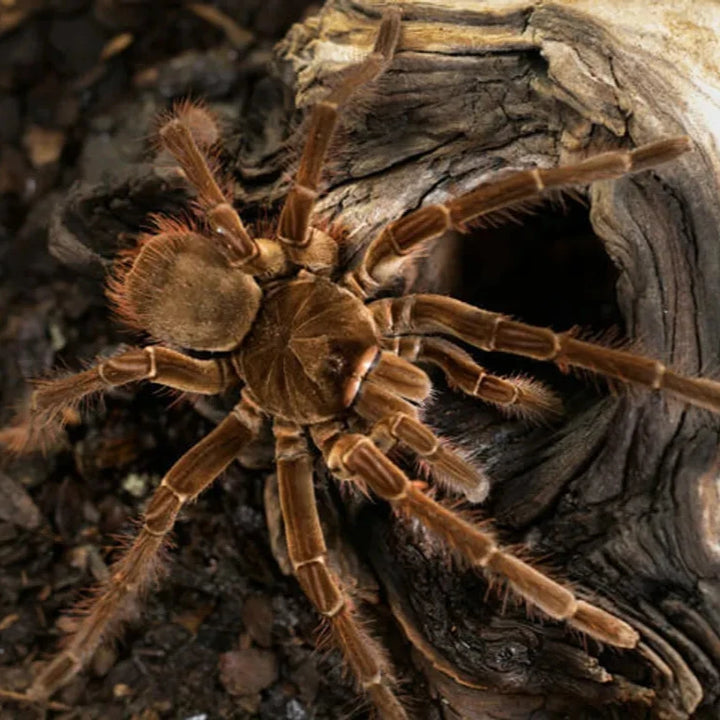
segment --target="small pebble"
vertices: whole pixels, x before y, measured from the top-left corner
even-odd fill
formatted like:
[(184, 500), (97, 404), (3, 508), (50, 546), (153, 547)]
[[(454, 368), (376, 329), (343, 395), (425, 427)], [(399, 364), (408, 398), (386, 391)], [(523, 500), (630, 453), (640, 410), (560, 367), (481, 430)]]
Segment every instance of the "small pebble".
[(291, 699), (286, 706), (286, 716), (287, 720), (306, 720), (308, 716), (307, 713), (300, 702), (296, 699)]
[(252, 595), (245, 602), (242, 609), (241, 618), (250, 636), (256, 643), (262, 647), (267, 648), (271, 646), (272, 642), (273, 610), (270, 598), (263, 595)]
[(141, 498), (145, 496), (148, 490), (149, 477), (147, 474), (131, 473), (122, 480), (122, 489), (124, 490), (134, 497)]
[(116, 699), (127, 697), (133, 694), (133, 690), (127, 685), (123, 683), (118, 683), (113, 686), (113, 694)]
[(227, 692), (232, 695), (252, 695), (257, 693), (273, 684), (278, 679), (278, 666), (275, 654), (266, 650), (249, 648), (243, 650), (233, 651), (225, 653), (220, 656), (220, 679)]

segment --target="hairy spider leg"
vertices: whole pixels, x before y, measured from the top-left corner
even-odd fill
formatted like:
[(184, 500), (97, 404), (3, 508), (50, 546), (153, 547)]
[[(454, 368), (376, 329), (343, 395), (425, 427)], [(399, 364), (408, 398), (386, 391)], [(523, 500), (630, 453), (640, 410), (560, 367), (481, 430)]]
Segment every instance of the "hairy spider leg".
[(137, 614), (139, 602), (162, 572), (162, 549), (183, 505), (197, 498), (257, 434), (261, 418), (253, 402), (245, 397), (221, 423), (174, 464), (153, 494), (144, 513), (142, 528), (127, 551), (112, 567), (110, 576), (98, 589), (64, 648), (39, 674), (26, 694), (28, 700), (42, 702), (74, 677), (89, 661), (99, 645), (117, 635), (122, 624)]
[(299, 426), (275, 420), (274, 426), (279, 494), (289, 554), (294, 573), (307, 597), (330, 626), (333, 639), (340, 648), (359, 686), (369, 697), (385, 720), (407, 720), (407, 715), (392, 690), (394, 682), (385, 653), (379, 643), (368, 634), (359, 621), (351, 600), (333, 571), (327, 566), (327, 552), (316, 504), (313, 482), (312, 458), (309, 453), (307, 440)]
[(318, 192), (318, 187), (326, 155), (338, 121), (340, 108), (357, 90), (378, 78), (390, 64), (398, 42), (401, 26), (401, 16), (397, 10), (391, 9), (384, 13), (372, 51), (364, 61), (348, 70), (342, 82), (312, 109), (307, 137), (293, 185), (287, 196), (279, 219), (278, 238), (287, 245), (286, 250), (292, 256), (293, 248), (304, 248), (311, 240), (312, 235), (308, 231), (310, 218)]
[(43, 437), (51, 434), (62, 422), (64, 411), (74, 406), (84, 398), (110, 387), (115, 387), (132, 382), (147, 380), (177, 390), (210, 395), (219, 393), (239, 380), (229, 360), (220, 357), (205, 360), (195, 359), (161, 346), (148, 346), (144, 348), (134, 348), (102, 361), (85, 371), (56, 379), (34, 381), (35, 389), (31, 398), (30, 417), (20, 428), (26, 431), (22, 433), (23, 443), (10, 448), (18, 452), (28, 452), (42, 446)]
[[(372, 426), (372, 438), (386, 453), (399, 443), (408, 448), (432, 469), (434, 478), (454, 490), (463, 492), (472, 502), (482, 502), (488, 494), (489, 480), (480, 470), (464, 460), (418, 419), (419, 407), (402, 398), (422, 402), (429, 395), (430, 381), (424, 372), (407, 361), (383, 351), (379, 363), (370, 371), (362, 384), (351, 409)], [(409, 378), (414, 375), (421, 376), (427, 391), (422, 395), (408, 393)], [(387, 367), (392, 367), (394, 372), (388, 372)], [(416, 381), (413, 390), (420, 385)]]
[(434, 294), (419, 294), (375, 301), (369, 305), (380, 332), (387, 336), (440, 333), (450, 335), (478, 348), (490, 352), (502, 352), (555, 363), (562, 368), (577, 367), (620, 380), (625, 383), (663, 391), (693, 405), (720, 413), (720, 382), (702, 378), (693, 378), (674, 372), (659, 361), (626, 351), (606, 347), (574, 338), (568, 333), (556, 333), (550, 329), (538, 327), (515, 321), (501, 314), (482, 310), (455, 299)]
[(204, 213), (213, 237), (220, 242), (231, 266), (239, 267), (252, 274), (278, 273), (285, 267), (285, 259), (281, 249), (277, 244), (264, 239), (255, 239), (249, 234), (231, 201), (222, 190), (205, 149), (200, 146), (201, 141), (197, 130), (188, 119), (192, 110), (200, 112), (199, 108), (185, 105), (177, 108), (175, 115), (164, 123), (158, 133), (161, 144), (170, 152), (197, 193), (197, 202)]
[(239, 216), (226, 197), (212, 171), (207, 156), (198, 146), (190, 126), (184, 120), (182, 115), (170, 119), (159, 129), (159, 137), (162, 144), (172, 155), (197, 193), (197, 201), (206, 213), (213, 232), (225, 242), (228, 253), (233, 261), (242, 262), (254, 259), (258, 253), (258, 247), (246, 229)]
[(412, 362), (428, 363), (437, 367), (443, 372), (449, 387), (493, 405), (507, 415), (537, 422), (553, 419), (562, 413), (562, 404), (559, 397), (539, 381), (521, 376), (509, 378), (494, 375), (476, 363), (468, 353), (453, 343), (442, 338), (417, 335), (402, 335), (382, 339), (380, 346)]
[(596, 155), (576, 164), (547, 169), (536, 168), (512, 172), (503, 177), (483, 183), (474, 189), (446, 203), (424, 206), (386, 225), (368, 246), (359, 265), (346, 276), (345, 283), (370, 296), (381, 286), (397, 277), (398, 270), (407, 256), (417, 251), (424, 242), (439, 236), (451, 229), (462, 229), (466, 223), (482, 215), (497, 211), (542, 194), (546, 190), (558, 189), (587, 184), (598, 180), (617, 178), (671, 161), (691, 149), (689, 137), (681, 136), (651, 143), (630, 151), (619, 150)]
[(390, 503), (397, 510), (417, 520), (472, 565), (503, 577), (520, 596), (555, 620), (561, 620), (602, 642), (625, 648), (635, 648), (639, 639), (638, 633), (625, 622), (598, 607), (577, 598), (572, 591), (498, 546), (493, 534), (464, 519), (459, 513), (434, 500), (422, 491), (423, 483), (413, 482), (365, 435), (338, 433), (324, 437), (319, 445), (329, 467), (338, 477), (371, 489), (374, 494)]

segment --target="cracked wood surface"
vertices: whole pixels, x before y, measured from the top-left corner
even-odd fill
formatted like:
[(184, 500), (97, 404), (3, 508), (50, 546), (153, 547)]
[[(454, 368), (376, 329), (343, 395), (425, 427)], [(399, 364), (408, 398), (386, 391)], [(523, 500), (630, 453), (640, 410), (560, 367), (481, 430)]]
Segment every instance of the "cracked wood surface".
[[(353, 243), (366, 243), (382, 224), (418, 206), (462, 192), (498, 169), (571, 162), (606, 148), (635, 145), (686, 132), (696, 144), (694, 152), (669, 166), (617, 182), (594, 184), (588, 196), (592, 226), (617, 269), (616, 302), (627, 337), (645, 352), (690, 373), (715, 371), (720, 343), (717, 142), (720, 103), (715, 38), (720, 26), (720, 10), (711, 3), (553, 2), (431, 0), (400, 3), (405, 20), (399, 52), (386, 76), (346, 119), (320, 210), (351, 228)], [(623, 717), (714, 717), (720, 705), (720, 549), (718, 533), (717, 419), (646, 395), (603, 396), (569, 403), (568, 417), (558, 428), (513, 428), (464, 400), (442, 392), (430, 416), (448, 437), (484, 462), (495, 484), (486, 512), (497, 518), (511, 540), (528, 542), (534, 554), (549, 558), (559, 573), (642, 630), (642, 647), (621, 657), (571, 636), (561, 628), (526, 620), (522, 609), (505, 610), (492, 593), (484, 605), (485, 582), (471, 573), (451, 571), (431, 544), (376, 512), (360, 511), (355, 523), (374, 539), (369, 552), (395, 616), (416, 649), (416, 666), (424, 670), (432, 692), (444, 697), (446, 718), (545, 717), (563, 711), (609, 718), (622, 707)], [(337, 72), (362, 56), (371, 41), (383, 3), (337, 1), (292, 30), (279, 48), (279, 67), (303, 111), (324, 95)], [(472, 278), (452, 279), (458, 240), (449, 238), (419, 270), (418, 286), (437, 287), (473, 298)], [(482, 248), (481, 233), (458, 241), (475, 244), (473, 260), (492, 262), (493, 248)]]

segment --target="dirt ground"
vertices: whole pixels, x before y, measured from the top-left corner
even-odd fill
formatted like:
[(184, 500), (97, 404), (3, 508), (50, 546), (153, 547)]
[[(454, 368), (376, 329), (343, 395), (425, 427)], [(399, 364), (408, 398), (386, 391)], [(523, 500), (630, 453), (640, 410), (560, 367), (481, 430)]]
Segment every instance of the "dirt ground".
[[(151, 152), (152, 117), (182, 96), (202, 97), (225, 112), (234, 127), (245, 127), (244, 137), (231, 139), (248, 150), (280, 140), (260, 119), (265, 104), (277, 105), (278, 87), (266, 78), (272, 45), (307, 8), (304, 2), (230, 0), (214, 4), (235, 21), (231, 25), (181, 3), (40, 1), (5, 3), (0, 11), (0, 341), (0, 420), (7, 422), (27, 394), (23, 378), (41, 375), (55, 368), (79, 369), (81, 363), (134, 340), (112, 320), (103, 294), (103, 265), (71, 253), (61, 263), (48, 250), (48, 229), (63, 207), (92, 186), (91, 197), (102, 196), (102, 184), (128, 173)], [(90, 671), (64, 689), (55, 699), (75, 709), (54, 716), (68, 718), (277, 718), (338, 717), (338, 707), (351, 712), (358, 704), (335, 655), (313, 651), (317, 619), (293, 580), (282, 575), (272, 554), (262, 503), (266, 473), (246, 471), (236, 464), (177, 524), (171, 576), (148, 601), (141, 622), (133, 626), (116, 648), (99, 652)], [(105, 401), (71, 426), (61, 449), (4, 463), (0, 470), (0, 687), (19, 690), (26, 686), (33, 663), (53, 651), (67, 621), (59, 618), (107, 569), (114, 537), (126, 533), (154, 485), (177, 457), (212, 428), (212, 407), (195, 412), (184, 402), (174, 403), (149, 388), (108, 393)], [(133, 200), (116, 199), (93, 211), (104, 223), (124, 225), (131, 236), (155, 204), (142, 181), (127, 180)], [(0, 709), (1, 718), (37, 718), (36, 709), (7, 705)], [(92, 239), (106, 261), (116, 250), (102, 231)]]

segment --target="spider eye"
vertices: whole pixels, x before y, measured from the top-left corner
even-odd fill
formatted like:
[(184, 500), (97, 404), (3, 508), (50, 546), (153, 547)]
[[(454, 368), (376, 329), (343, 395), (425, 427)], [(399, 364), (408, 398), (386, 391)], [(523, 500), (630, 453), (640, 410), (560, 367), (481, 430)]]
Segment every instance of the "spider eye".
[(124, 278), (111, 291), (123, 316), (161, 340), (194, 350), (226, 351), (235, 348), (246, 335), (259, 309), (261, 290), (251, 276), (236, 268), (232, 268), (211, 239), (190, 231), (161, 232), (146, 242)]

